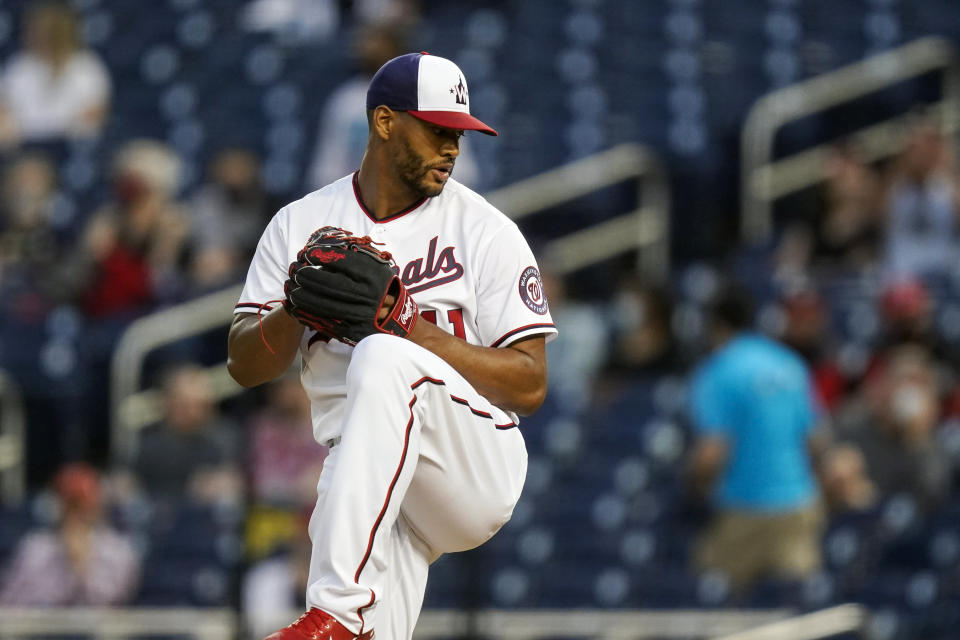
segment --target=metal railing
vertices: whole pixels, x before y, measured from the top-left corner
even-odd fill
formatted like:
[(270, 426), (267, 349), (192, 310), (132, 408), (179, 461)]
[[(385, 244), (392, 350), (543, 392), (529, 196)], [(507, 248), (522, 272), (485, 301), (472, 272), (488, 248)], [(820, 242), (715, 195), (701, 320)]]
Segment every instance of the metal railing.
[[(742, 206), (741, 233), (744, 240), (751, 244), (763, 243), (770, 238), (772, 231), (772, 203), (778, 198), (818, 183), (825, 178), (827, 145), (822, 145), (777, 160), (773, 159), (775, 134), (787, 124), (865, 96), (900, 82), (932, 72), (941, 71), (941, 99), (931, 107), (945, 133), (957, 132), (960, 109), (960, 67), (954, 47), (945, 39), (931, 36), (770, 93), (759, 99), (749, 110), (741, 136), (741, 198)], [(895, 154), (901, 147), (905, 118), (899, 117), (864, 128), (849, 136), (870, 161)]]
[(19, 388), (5, 371), (0, 370), (0, 496), (4, 504), (17, 504), (23, 499), (26, 484), (25, 417), (21, 392)]
[(603, 188), (629, 180), (636, 181), (638, 206), (636, 210), (546, 243), (541, 258), (561, 275), (638, 248), (638, 271), (649, 278), (661, 280), (667, 276), (669, 265), (669, 231), (670, 195), (666, 171), (658, 156), (648, 148), (634, 144), (623, 144), (611, 149), (515, 183), (487, 194), (487, 200), (516, 220), (565, 203)]
[[(414, 640), (436, 640), (463, 637), (472, 630), (483, 629), (483, 636), (501, 640), (538, 640), (542, 638), (590, 638), (596, 640), (688, 639), (695, 638), (722, 640), (814, 640), (862, 630), (867, 618), (866, 610), (858, 605), (843, 605), (793, 618), (788, 610), (671, 610), (667, 611), (567, 609), (523, 610), (484, 610), (473, 612), (458, 610), (425, 610), (418, 619)], [(125, 609), (74, 608), (60, 609), (0, 609), (0, 639), (33, 637), (42, 638), (57, 635), (86, 636), (100, 640), (116, 640), (141, 636), (180, 634), (203, 640), (231, 640), (238, 637), (241, 626), (238, 614), (230, 609), (149, 608)], [(278, 620), (278, 628), (297, 618), (301, 611), (291, 611)]]
[(542, 638), (590, 638), (596, 640), (641, 640), (645, 638), (670, 639), (709, 638), (718, 633), (732, 633), (783, 620), (789, 613), (782, 610), (748, 611), (714, 610), (640, 611), (636, 610), (606, 611), (585, 609), (575, 610), (482, 610), (471, 615), (458, 611), (436, 612), (426, 611), (418, 622), (414, 636), (415, 640), (437, 640), (454, 637), (463, 637), (472, 629), (481, 629), (485, 635), (502, 640), (538, 640)]
[[(556, 272), (564, 274), (638, 248), (638, 269), (649, 278), (665, 278), (669, 268), (669, 185), (663, 164), (648, 148), (630, 144), (617, 147), (529, 178), (487, 194), (488, 200), (516, 221), (609, 186), (629, 180), (637, 182), (638, 206), (636, 210), (546, 243), (540, 256)], [(229, 324), (242, 287), (234, 286), (136, 320), (124, 331), (112, 356), (110, 393), (112, 452), (114, 459), (121, 462), (130, 461), (135, 454), (139, 429), (159, 418), (159, 395), (156, 389), (141, 389), (143, 362), (150, 352), (165, 345)], [(243, 389), (230, 378), (223, 362), (208, 369), (218, 400), (237, 394)]]
[(863, 631), (868, 621), (867, 609), (859, 605), (846, 604), (819, 611), (769, 623), (756, 628), (714, 637), (713, 640), (815, 640), (832, 637), (842, 633)]
[(32, 609), (0, 608), (0, 640), (13, 639), (22, 640), (26, 637), (47, 638), (54, 636), (84, 636), (99, 640), (118, 640), (143, 636), (168, 635), (184, 635), (201, 640), (234, 640), (237, 636), (237, 614), (231, 609), (153, 608), (115, 609), (78, 607), (61, 609), (43, 608)]
[[(139, 429), (159, 419), (159, 392), (154, 389), (141, 390), (144, 360), (150, 352), (158, 348), (230, 324), (232, 312), (243, 287), (236, 285), (182, 304), (168, 308), (140, 318), (131, 323), (123, 333), (112, 355), (110, 399), (111, 413), (111, 449), (114, 460), (118, 462), (130, 462), (135, 454)], [(226, 370), (226, 366), (224, 362), (208, 369), (214, 393), (219, 400), (238, 393), (243, 389), (233, 381)]]

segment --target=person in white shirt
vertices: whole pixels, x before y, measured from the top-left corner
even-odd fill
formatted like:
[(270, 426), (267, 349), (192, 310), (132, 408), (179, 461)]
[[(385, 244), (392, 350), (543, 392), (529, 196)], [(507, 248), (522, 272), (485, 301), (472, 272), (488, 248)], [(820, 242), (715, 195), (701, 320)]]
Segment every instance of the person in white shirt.
[(108, 115), (111, 92), (111, 81), (107, 68), (98, 55), (83, 45), (76, 14), (66, 3), (44, 2), (32, 6), (27, 12), (24, 23), (25, 47), (10, 58), (0, 76), (0, 140), (9, 146), (24, 143), (95, 137), (100, 134)]

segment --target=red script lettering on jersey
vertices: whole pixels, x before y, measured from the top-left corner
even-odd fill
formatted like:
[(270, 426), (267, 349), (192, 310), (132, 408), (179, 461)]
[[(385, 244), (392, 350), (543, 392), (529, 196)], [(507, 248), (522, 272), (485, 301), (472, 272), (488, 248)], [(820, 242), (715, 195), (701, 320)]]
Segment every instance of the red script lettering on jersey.
[[(411, 294), (420, 291), (452, 282), (462, 277), (464, 271), (463, 267), (456, 259), (453, 246), (448, 246), (437, 252), (438, 236), (434, 236), (429, 243), (426, 258), (418, 258), (408, 262), (402, 270), (398, 270), (401, 280)], [(446, 274), (439, 278), (440, 274)]]

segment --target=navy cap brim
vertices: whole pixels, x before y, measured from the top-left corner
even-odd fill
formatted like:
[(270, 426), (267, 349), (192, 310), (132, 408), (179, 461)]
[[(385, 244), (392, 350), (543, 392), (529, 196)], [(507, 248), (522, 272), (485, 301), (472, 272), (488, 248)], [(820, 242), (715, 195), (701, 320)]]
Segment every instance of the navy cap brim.
[(475, 117), (467, 113), (448, 111), (418, 111), (413, 110), (406, 112), (423, 121), (447, 128), (466, 130), (475, 130), (488, 135), (494, 136), (498, 136), (498, 132)]

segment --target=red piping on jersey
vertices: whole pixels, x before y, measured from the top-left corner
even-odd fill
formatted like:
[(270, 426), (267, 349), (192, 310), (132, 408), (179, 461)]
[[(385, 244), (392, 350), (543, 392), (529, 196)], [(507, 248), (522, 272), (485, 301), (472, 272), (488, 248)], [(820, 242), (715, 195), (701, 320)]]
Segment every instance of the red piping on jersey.
[(496, 347), (501, 345), (507, 339), (521, 332), (537, 328), (556, 328), (554, 324), (550, 323), (541, 323), (537, 324), (532, 324), (519, 327), (507, 333), (491, 344), (491, 347)]
[(359, 608), (357, 612), (361, 622), (361, 627), (358, 636), (362, 636), (364, 634), (365, 622), (363, 615), (363, 610), (370, 607), (374, 602), (376, 597), (375, 593), (371, 588), (371, 598), (369, 602), (365, 605)]
[(473, 408), (466, 399), (461, 398), (450, 394), (451, 400), (460, 404), (467, 406), (473, 414), (484, 418), (493, 419), (492, 414), (484, 411)]
[(274, 307), (269, 306), (270, 302), (277, 302), (275, 301), (269, 301), (266, 303), (240, 302), (235, 305), (235, 310), (242, 308), (251, 308), (259, 310), (262, 309), (267, 311), (271, 311)]
[[(394, 490), (405, 463), (409, 447), (410, 436), (414, 420), (413, 407), (419, 398), (415, 394), (409, 403), (410, 417), (405, 428), (404, 445), (399, 464), (392, 480), (389, 486), (385, 500), (372, 528), (368, 540), (368, 544), (363, 557), (355, 573), (354, 582), (359, 583), (360, 576), (371, 554), (376, 534), (388, 508)], [(473, 414), (493, 421), (493, 417), (490, 413), (476, 409), (470, 406), (468, 400), (449, 394), (451, 400), (468, 407)], [(410, 386), (412, 390), (427, 382), (440, 386), (446, 386), (445, 380), (424, 376)], [(494, 424), (495, 428), (499, 430), (511, 429), (516, 427), (516, 423), (502, 424)], [(369, 607), (373, 602), (373, 597), (370, 603), (360, 609)]]
[[(451, 400), (457, 403), (468, 407), (473, 414), (494, 421), (493, 415), (487, 412), (473, 408), (467, 400), (448, 393)], [(412, 385), (410, 389), (415, 389), (421, 385), (428, 382), (440, 386), (447, 386), (443, 380), (424, 376)], [(494, 427), (499, 430), (505, 430), (517, 427), (516, 423), (511, 422), (506, 424), (494, 424)]]
[(377, 224), (389, 222), (399, 218), (411, 212), (419, 207), (427, 201), (426, 196), (403, 210), (389, 215), (378, 220), (371, 211), (367, 208), (362, 199), (359, 191), (358, 178), (359, 172), (355, 172), (352, 181), (353, 189), (357, 202), (361, 209), (370, 220)]
[(425, 376), (410, 386), (414, 390), (418, 387), (425, 382), (429, 382), (438, 385), (445, 385), (445, 382), (443, 380)]

